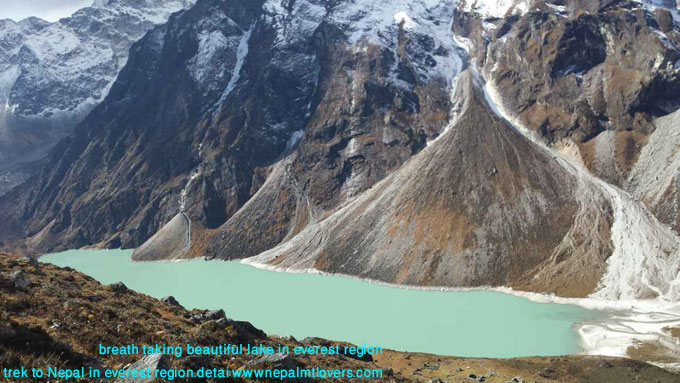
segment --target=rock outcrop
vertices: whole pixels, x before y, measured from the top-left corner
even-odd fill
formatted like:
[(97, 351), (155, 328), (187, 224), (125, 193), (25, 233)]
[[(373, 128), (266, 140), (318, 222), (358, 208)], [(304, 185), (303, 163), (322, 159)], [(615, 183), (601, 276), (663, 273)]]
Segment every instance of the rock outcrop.
[[(167, 355), (159, 354), (153, 354), (151, 355), (145, 355), (137, 361), (130, 365), (127, 369), (131, 371), (148, 371), (148, 375), (153, 376), (164, 370), (168, 370), (170, 367), (169, 358)], [(155, 379), (148, 377), (139, 377), (127, 376), (115, 380), (115, 383), (140, 383), (153, 382)]]

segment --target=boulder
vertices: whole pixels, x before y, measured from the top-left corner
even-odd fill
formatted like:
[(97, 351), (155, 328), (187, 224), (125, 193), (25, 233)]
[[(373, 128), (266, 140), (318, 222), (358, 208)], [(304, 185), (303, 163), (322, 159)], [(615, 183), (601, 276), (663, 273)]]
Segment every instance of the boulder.
[(129, 290), (125, 284), (121, 282), (116, 282), (118, 283), (111, 284), (109, 287), (113, 292), (118, 293), (124, 293), (128, 291)]
[[(170, 368), (168, 357), (162, 354), (155, 354), (149, 355), (143, 357), (128, 367), (127, 370), (143, 370), (148, 369), (153, 377), (156, 370), (166, 370)], [(153, 381), (153, 379), (137, 377), (124, 377), (116, 380), (115, 383), (144, 383)]]
[[(356, 353), (346, 352), (344, 347), (341, 347), (341, 354), (349, 358), (365, 362), (372, 362), (373, 358), (371, 354), (365, 353), (360, 356)], [(420, 369), (415, 370), (418, 371), (422, 370), (422, 365)]]
[(30, 284), (30, 282), (23, 271), (19, 270), (11, 274), (10, 279), (16, 289), (21, 290), (27, 290)]
[(554, 370), (550, 368), (544, 368), (538, 372), (537, 375), (544, 378), (550, 378), (553, 373), (554, 373)]
[(213, 322), (219, 327), (223, 329), (231, 325), (237, 333), (240, 341), (243, 343), (248, 343), (255, 339), (262, 339), (267, 337), (267, 334), (263, 331), (259, 329), (254, 326), (249, 322), (243, 321), (237, 321), (230, 318), (223, 317), (216, 320), (211, 320), (208, 322)]
[(214, 320), (216, 321), (220, 319), (226, 319), (226, 316), (224, 310), (220, 309), (218, 310), (211, 310), (207, 311), (204, 315), (205, 320)]
[(193, 310), (191, 314), (194, 321), (198, 322), (211, 321), (217, 321), (221, 319), (227, 319), (224, 310), (221, 309), (217, 310)]
[(257, 328), (249, 322), (245, 321), (234, 321), (228, 319), (228, 324), (233, 325), (239, 334), (245, 335), (249, 339), (262, 339), (267, 337), (267, 334), (263, 331)]
[(486, 380), (487, 378), (488, 377), (483, 375), (469, 374), (468, 377), (469, 380), (475, 380), (481, 382), (487, 381)]
[(181, 306), (177, 300), (172, 296), (168, 296), (161, 298), (161, 301), (168, 304), (181, 307)]

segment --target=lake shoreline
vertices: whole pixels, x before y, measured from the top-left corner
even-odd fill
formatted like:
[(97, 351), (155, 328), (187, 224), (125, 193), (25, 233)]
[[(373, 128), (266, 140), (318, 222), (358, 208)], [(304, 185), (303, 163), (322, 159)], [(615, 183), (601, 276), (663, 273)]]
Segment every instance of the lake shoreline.
[[(183, 262), (130, 262), (129, 251), (104, 251), (83, 250), (50, 255), (42, 260), (81, 271), (105, 283), (122, 282), (135, 290), (158, 297), (172, 295), (188, 307), (223, 308), (237, 317), (249, 321), (268, 332), (292, 335), (296, 337), (317, 336), (360, 344), (373, 344), (396, 350), (424, 352), (443, 355), (498, 358), (577, 354), (582, 352), (576, 323), (596, 318), (595, 312), (573, 305), (543, 304), (502, 292), (477, 290), (451, 291), (396, 288), (355, 278), (317, 273), (280, 273), (264, 270), (239, 262), (209, 262), (199, 259)], [(330, 316), (306, 306), (306, 302), (320, 302)], [(276, 321), (271, 320), (275, 316), (291, 317)], [(411, 328), (406, 334), (399, 328)]]
[[(286, 268), (255, 262), (250, 259), (242, 259), (241, 263), (267, 271), (291, 273), (307, 273), (323, 275), (339, 276), (378, 285), (407, 290), (438, 291), (455, 292), (488, 291), (501, 293), (523, 298), (538, 303), (548, 303), (579, 306), (600, 313), (600, 320), (594, 320), (574, 324), (575, 329), (581, 338), (582, 355), (599, 355), (621, 357), (628, 357), (631, 349), (637, 346), (637, 341), (643, 344), (654, 343), (664, 343), (671, 353), (677, 353), (680, 358), (680, 338), (667, 333), (666, 328), (680, 328), (680, 303), (650, 300), (620, 301), (613, 301), (594, 298), (569, 298), (548, 294), (516, 290), (509, 287), (493, 287), (489, 286), (471, 287), (432, 287), (395, 284), (372, 279), (337, 273), (330, 273), (314, 269), (302, 269)], [(622, 328), (624, 323), (637, 323), (647, 325), (644, 332), (633, 333), (623, 330), (612, 330), (612, 322)], [(680, 371), (680, 362), (678, 363), (658, 363), (659, 366), (675, 371)], [(659, 321), (653, 317), (661, 315), (665, 316), (665, 320)], [(676, 337), (678, 345), (671, 345)], [(614, 322), (609, 318), (618, 318)], [(614, 337), (614, 341), (607, 340)]]
[[(629, 351), (640, 344), (665, 344), (671, 353), (680, 353), (680, 346), (676, 347), (672, 344), (674, 340), (672, 336), (666, 333), (668, 328), (680, 327), (680, 305), (670, 303), (664, 306), (661, 302), (649, 301), (627, 301), (623, 302), (607, 301), (590, 298), (566, 298), (538, 293), (518, 291), (510, 288), (500, 287), (453, 288), (447, 287), (399, 285), (355, 276), (325, 272), (313, 269), (305, 270), (284, 268), (255, 262), (247, 259), (238, 261), (230, 261), (254, 268), (275, 273), (294, 274), (303, 274), (338, 277), (373, 285), (410, 291), (455, 292), (494, 292), (528, 300), (535, 303), (577, 306), (593, 312), (597, 317), (575, 322), (572, 329), (579, 337), (579, 349), (572, 355), (599, 355), (623, 357), (629, 356)], [(206, 262), (215, 261), (230, 263), (222, 260), (208, 260), (204, 258), (168, 261), (134, 262), (135, 263), (180, 263), (201, 261)], [(627, 331), (622, 326), (644, 326), (638, 333)], [(678, 367), (674, 365), (662, 364), (672, 370)], [(659, 320), (659, 316), (663, 316), (663, 320)]]

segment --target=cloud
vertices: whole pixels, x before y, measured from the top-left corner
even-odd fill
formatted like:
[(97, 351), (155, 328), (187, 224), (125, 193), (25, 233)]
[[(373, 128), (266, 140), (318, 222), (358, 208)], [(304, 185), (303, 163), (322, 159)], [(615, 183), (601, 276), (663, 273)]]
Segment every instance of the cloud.
[(35, 16), (50, 21), (55, 21), (61, 18), (69, 16), (77, 10), (84, 7), (92, 4), (94, 0), (0, 0), (0, 19), (8, 18), (18, 21), (31, 16)]

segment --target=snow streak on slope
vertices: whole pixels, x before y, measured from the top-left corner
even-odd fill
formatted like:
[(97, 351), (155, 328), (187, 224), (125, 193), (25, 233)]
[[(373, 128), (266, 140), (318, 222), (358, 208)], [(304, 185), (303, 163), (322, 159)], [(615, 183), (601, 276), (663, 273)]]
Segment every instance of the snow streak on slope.
[(180, 196), (180, 213), (185, 213), (186, 209), (186, 202), (188, 193), (193, 182), (200, 174), (200, 168), (199, 168), (191, 174), (191, 175), (187, 181), (184, 188), (182, 190)]
[(517, 14), (521, 15), (527, 12), (529, 8), (529, 0), (461, 0), (461, 10), (465, 12), (475, 12), (482, 16), (489, 18), (503, 18), (507, 16)]
[(181, 213), (181, 215), (185, 223), (186, 227), (186, 236), (184, 246), (182, 250), (182, 254), (185, 254), (190, 250), (191, 246), (191, 221), (189, 217), (186, 213)]
[(243, 67), (244, 62), (249, 50), (249, 41), (252, 34), (252, 26), (249, 30), (244, 32), (239, 42), (237, 50), (237, 55), (236, 62), (232, 71), (232, 74), (229, 82), (225, 89), (223, 94), (218, 104), (222, 104), (235, 88), (240, 78), (240, 74)]

